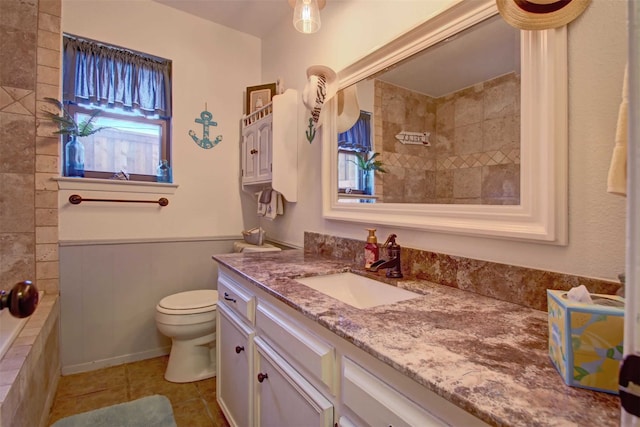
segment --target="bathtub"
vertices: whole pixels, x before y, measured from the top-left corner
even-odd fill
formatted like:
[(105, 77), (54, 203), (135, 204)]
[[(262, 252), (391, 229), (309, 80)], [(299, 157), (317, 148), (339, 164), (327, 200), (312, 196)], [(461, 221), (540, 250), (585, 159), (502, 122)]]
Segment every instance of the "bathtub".
[[(0, 361), (2, 359), (10, 347), (29, 319), (29, 317), (25, 318), (17, 318), (11, 315), (8, 308), (0, 311)], [(39, 295), (39, 301), (42, 301), (44, 292), (40, 290)]]
[(60, 306), (57, 295), (39, 291), (39, 302), (36, 310), (30, 317), (19, 319), (12, 316), (7, 309), (0, 311), (0, 345), (3, 355), (0, 352), (0, 426), (23, 427), (44, 427), (48, 425), (48, 414), (52, 404), (60, 374), (59, 342)]

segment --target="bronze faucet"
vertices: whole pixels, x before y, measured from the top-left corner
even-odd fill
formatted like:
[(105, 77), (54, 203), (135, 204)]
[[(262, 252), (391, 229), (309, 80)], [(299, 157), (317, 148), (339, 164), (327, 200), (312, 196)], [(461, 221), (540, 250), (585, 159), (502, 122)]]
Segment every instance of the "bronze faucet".
[(401, 270), (401, 247), (397, 244), (395, 240), (397, 236), (396, 234), (390, 234), (386, 241), (382, 247), (387, 249), (387, 259), (382, 259), (375, 262), (370, 266), (369, 271), (376, 272), (381, 269), (386, 269), (386, 277), (391, 278), (402, 278), (403, 276)]

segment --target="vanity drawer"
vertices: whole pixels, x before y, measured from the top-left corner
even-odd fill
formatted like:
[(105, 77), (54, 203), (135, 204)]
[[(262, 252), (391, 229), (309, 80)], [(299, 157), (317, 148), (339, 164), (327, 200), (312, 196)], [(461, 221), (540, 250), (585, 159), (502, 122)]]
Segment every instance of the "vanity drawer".
[(378, 426), (408, 427), (413, 426), (429, 427), (434, 426), (448, 426), (449, 424), (428, 412), (421, 407), (398, 392), (382, 380), (349, 359), (345, 357), (343, 361), (343, 388), (342, 392), (344, 404), (368, 424), (373, 427)]
[(228, 275), (226, 275), (220, 270), (218, 282), (218, 298), (219, 302), (223, 303), (230, 308), (236, 313), (253, 325), (255, 321), (255, 296), (248, 291), (239, 283)]
[(257, 308), (256, 319), (256, 325), (266, 338), (284, 352), (299, 365), (323, 383), (334, 393), (335, 375), (335, 348), (309, 331), (295, 324), (292, 319), (273, 307), (260, 301)]

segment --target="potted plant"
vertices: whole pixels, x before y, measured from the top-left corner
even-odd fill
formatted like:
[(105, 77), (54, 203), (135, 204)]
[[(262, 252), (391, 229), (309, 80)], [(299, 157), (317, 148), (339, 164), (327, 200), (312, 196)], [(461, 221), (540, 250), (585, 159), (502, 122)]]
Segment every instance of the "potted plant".
[(382, 173), (386, 173), (386, 171), (383, 167), (383, 163), (375, 158), (381, 153), (375, 152), (366, 152), (364, 153), (356, 153), (357, 161), (352, 161), (352, 163), (356, 164), (361, 171), (364, 182), (364, 192), (369, 195), (373, 194), (373, 175), (374, 171)]
[(84, 146), (77, 138), (89, 136), (98, 132), (107, 127), (95, 127), (94, 119), (101, 113), (101, 110), (96, 110), (91, 113), (89, 117), (79, 122), (76, 121), (74, 117), (65, 107), (63, 103), (54, 98), (47, 97), (43, 99), (59, 108), (60, 114), (43, 109), (42, 110), (46, 117), (56, 125), (59, 129), (53, 134), (66, 135), (70, 138), (65, 145), (65, 159), (64, 176), (73, 177), (84, 177)]

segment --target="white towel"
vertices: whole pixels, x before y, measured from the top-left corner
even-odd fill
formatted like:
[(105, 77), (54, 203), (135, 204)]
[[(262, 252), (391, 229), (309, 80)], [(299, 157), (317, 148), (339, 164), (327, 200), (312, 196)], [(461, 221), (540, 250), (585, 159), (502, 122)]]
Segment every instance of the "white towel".
[(622, 99), (619, 110), (614, 148), (607, 179), (607, 192), (619, 195), (626, 196), (627, 180), (627, 141), (628, 101), (628, 65), (625, 70), (623, 84)]
[(271, 198), (270, 202), (267, 206), (266, 211), (265, 218), (271, 220), (275, 219), (277, 215), (283, 215), (283, 203), (282, 196), (278, 191), (272, 190)]
[[(267, 209), (268, 205), (261, 202), (263, 192), (262, 191), (258, 193), (257, 194), (258, 205), (257, 208), (257, 215), (260, 216), (265, 216)], [(271, 191), (269, 190), (264, 190), (267, 191)]]

